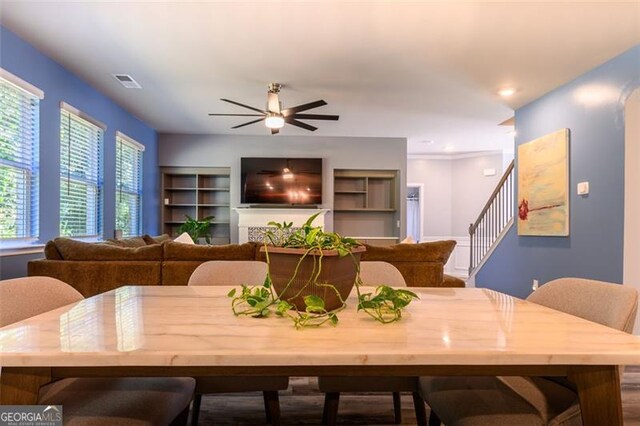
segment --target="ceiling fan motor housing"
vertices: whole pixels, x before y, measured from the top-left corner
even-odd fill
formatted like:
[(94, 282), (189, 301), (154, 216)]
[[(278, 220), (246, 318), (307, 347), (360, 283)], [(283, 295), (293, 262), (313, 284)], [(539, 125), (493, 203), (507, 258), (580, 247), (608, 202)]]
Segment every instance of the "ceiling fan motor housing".
[(269, 92), (274, 93), (279, 93), (282, 87), (282, 84), (278, 83), (269, 83), (268, 88)]

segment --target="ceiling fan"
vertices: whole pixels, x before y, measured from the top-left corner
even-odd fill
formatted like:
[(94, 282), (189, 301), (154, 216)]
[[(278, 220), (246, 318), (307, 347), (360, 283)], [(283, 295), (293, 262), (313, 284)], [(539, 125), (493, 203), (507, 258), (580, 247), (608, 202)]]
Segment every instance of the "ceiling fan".
[(231, 100), (222, 98), (221, 100), (256, 112), (259, 114), (222, 114), (210, 113), (209, 116), (229, 116), (260, 117), (260, 118), (232, 127), (232, 129), (236, 129), (259, 122), (264, 121), (266, 126), (271, 130), (271, 134), (275, 134), (279, 133), (279, 129), (283, 127), (285, 123), (311, 131), (317, 130), (318, 128), (298, 120), (327, 120), (338, 121), (339, 115), (305, 114), (301, 114), (301, 112), (323, 106), (328, 104), (324, 100), (320, 100), (300, 105), (285, 109), (282, 109), (282, 105), (278, 98), (278, 94), (283, 86), (278, 83), (271, 83), (268, 85), (267, 102), (267, 106), (266, 110), (256, 108)]

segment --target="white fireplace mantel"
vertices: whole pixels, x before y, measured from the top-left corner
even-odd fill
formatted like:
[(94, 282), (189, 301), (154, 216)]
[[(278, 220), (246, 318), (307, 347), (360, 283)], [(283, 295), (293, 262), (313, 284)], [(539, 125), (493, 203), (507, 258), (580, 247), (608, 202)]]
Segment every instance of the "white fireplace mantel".
[(261, 241), (261, 238), (257, 238), (265, 228), (269, 227), (268, 223), (272, 221), (279, 222), (293, 222), (293, 228), (301, 227), (312, 214), (320, 213), (313, 223), (314, 226), (320, 226), (324, 228), (325, 224), (325, 216), (329, 209), (297, 208), (236, 208), (234, 209), (238, 214), (239, 243), (245, 243), (249, 241)]

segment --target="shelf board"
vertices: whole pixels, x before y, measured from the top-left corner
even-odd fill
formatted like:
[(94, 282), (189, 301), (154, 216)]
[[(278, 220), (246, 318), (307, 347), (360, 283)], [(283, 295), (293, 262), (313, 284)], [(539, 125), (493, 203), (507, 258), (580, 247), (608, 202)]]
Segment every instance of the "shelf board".
[(230, 191), (230, 188), (219, 187), (215, 187), (213, 188), (198, 188), (197, 187), (198, 191), (223, 191), (227, 192)]
[(380, 209), (372, 208), (350, 208), (344, 209), (338, 208), (334, 208), (334, 212), (395, 212), (396, 210), (397, 209), (387, 208)]
[(194, 191), (198, 188), (192, 187), (167, 187), (169, 188), (164, 188), (165, 190), (170, 191)]
[(178, 224), (183, 224), (187, 222), (184, 221), (166, 221), (163, 223), (168, 224), (173, 224), (171, 225)]
[(352, 190), (350, 191), (334, 191), (336, 195), (337, 194), (367, 194), (367, 191), (363, 190)]
[(164, 206), (171, 207), (194, 207), (197, 205), (195, 204), (164, 204)]
[(228, 207), (231, 205), (227, 203), (212, 203), (210, 204), (198, 204), (199, 207)]
[(228, 224), (231, 222), (227, 221), (213, 221), (209, 223), (212, 225), (217, 224)]

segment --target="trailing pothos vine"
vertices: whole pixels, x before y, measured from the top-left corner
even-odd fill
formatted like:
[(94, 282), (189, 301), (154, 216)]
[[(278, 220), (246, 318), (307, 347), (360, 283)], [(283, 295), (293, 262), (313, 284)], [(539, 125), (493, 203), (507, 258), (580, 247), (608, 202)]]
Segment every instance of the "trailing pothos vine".
[(308, 295), (304, 297), (304, 307), (297, 307), (286, 300), (282, 300), (274, 290), (269, 272), (262, 285), (254, 286), (242, 285), (240, 289), (233, 289), (227, 294), (232, 300), (232, 310), (235, 315), (245, 315), (259, 318), (271, 315), (290, 318), (297, 329), (305, 327), (318, 327), (328, 323), (335, 326), (339, 320), (337, 313), (346, 308), (346, 304), (333, 284), (317, 282), (322, 271), (323, 255), (326, 250), (335, 250), (340, 257), (351, 256), (356, 266), (356, 276), (355, 283), (358, 299), (358, 311), (362, 311), (377, 321), (385, 323), (401, 320), (402, 310), (414, 299), (419, 297), (408, 289), (394, 289), (385, 285), (378, 286), (373, 293), (361, 293), (360, 288), (362, 284), (359, 273), (359, 265), (351, 250), (361, 245), (355, 239), (344, 237), (334, 232), (324, 232), (321, 227), (311, 226), (319, 212), (308, 219), (300, 229), (293, 230), (291, 222), (269, 222), (270, 229), (264, 232), (264, 240), (266, 260), (270, 263), (268, 246), (300, 249), (304, 250), (285, 288), (287, 290), (298, 274), (300, 266), (306, 257), (312, 256), (314, 263), (313, 273), (303, 289), (297, 292), (296, 297), (309, 285), (324, 287), (335, 292), (341, 303), (337, 309), (327, 310), (323, 298), (316, 295)]

